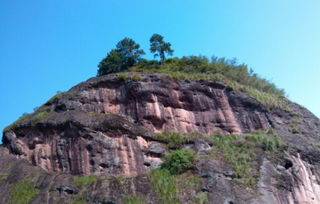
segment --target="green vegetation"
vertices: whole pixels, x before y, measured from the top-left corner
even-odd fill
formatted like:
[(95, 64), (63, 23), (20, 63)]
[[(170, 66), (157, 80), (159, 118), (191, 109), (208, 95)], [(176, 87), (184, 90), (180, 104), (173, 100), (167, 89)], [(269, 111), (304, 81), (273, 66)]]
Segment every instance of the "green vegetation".
[(180, 174), (185, 171), (192, 167), (194, 159), (194, 152), (191, 151), (187, 149), (184, 149), (180, 150), (176, 150), (172, 152), (164, 158), (164, 163), (162, 167), (163, 168), (167, 169), (171, 174)]
[(160, 57), (161, 63), (163, 63), (165, 59), (165, 54), (172, 55), (174, 51), (174, 50), (171, 49), (171, 45), (169, 42), (165, 42), (164, 39), (164, 37), (158, 34), (153, 34), (150, 39), (150, 49), (151, 53), (155, 53), (154, 56), (155, 57)]
[(166, 169), (171, 175), (180, 174), (192, 167), (195, 156), (192, 152), (186, 149), (179, 150), (183, 144), (190, 142), (197, 137), (201, 137), (208, 140), (211, 140), (213, 144), (212, 156), (220, 155), (219, 159), (225, 160), (234, 168), (235, 181), (249, 186), (254, 187), (256, 183), (256, 177), (258, 177), (258, 171), (257, 156), (261, 153), (266, 153), (270, 156), (279, 149), (281, 145), (280, 137), (275, 134), (272, 130), (264, 131), (266, 130), (258, 130), (242, 135), (220, 135), (220, 134), (209, 136), (203, 135), (199, 133), (187, 133), (165, 132), (157, 134), (156, 139), (166, 142), (169, 149), (176, 149), (164, 157), (164, 164), (162, 165), (162, 169)]
[(241, 90), (247, 93), (251, 97), (255, 99), (265, 106), (267, 109), (276, 108), (280, 108), (290, 112), (284, 90), (278, 88), (272, 83), (267, 80), (260, 77), (255, 73), (252, 70), (248, 71), (248, 66), (244, 64), (237, 64), (235, 60), (227, 60), (224, 58), (218, 58), (214, 57), (211, 61), (203, 56), (188, 56), (190, 57), (174, 58), (167, 59), (162, 63), (152, 60), (142, 60), (137, 64), (129, 69), (130, 71), (152, 73), (154, 72), (168, 74), (170, 77), (181, 80), (203, 80), (216, 79), (222, 81), (230, 88), (234, 90)]
[(126, 70), (130, 67), (131, 67), (140, 60), (141, 55), (145, 54), (143, 50), (141, 49), (139, 44), (135, 43), (135, 41), (127, 37), (120, 41), (119, 41), (117, 45), (116, 44), (116, 49), (112, 49), (103, 60), (99, 63), (98, 67), (99, 67), (97, 76), (101, 76), (106, 74), (118, 72)]
[(260, 103), (266, 108), (269, 110), (273, 108), (279, 108), (288, 112), (292, 112), (291, 108), (288, 105), (288, 101), (283, 95), (279, 95), (271, 93), (260, 91), (257, 89), (249, 86), (245, 86), (241, 85), (243, 86), (237, 86), (251, 97), (255, 99)]
[[(208, 79), (218, 77), (216, 78), (223, 79), (233, 81), (238, 83), (242, 85), (253, 87), (258, 90), (272, 94), (283, 96), (285, 91), (279, 89), (275, 87), (275, 85), (266, 80), (261, 78), (255, 73), (251, 70), (249, 73), (247, 64), (237, 64), (235, 60), (227, 60), (224, 58), (219, 58), (213, 57), (210, 62), (209, 59), (203, 56), (189, 56), (187, 57), (166, 59), (163, 64), (153, 60), (142, 60), (135, 66), (131, 69), (132, 71), (151, 72), (156, 72), (172, 74), (184, 74), (183, 76), (187, 79)], [(214, 74), (221, 74), (217, 75)]]
[(117, 75), (117, 77), (120, 81), (121, 80), (125, 81), (129, 79), (129, 77), (128, 73), (121, 73)]
[(8, 175), (0, 175), (0, 183), (4, 181), (5, 179), (6, 181), (7, 176)]
[(82, 192), (80, 193), (79, 193), (73, 197), (73, 201), (72, 199), (71, 204), (85, 204), (87, 203), (85, 194)]
[(124, 69), (123, 64), (123, 56), (119, 52), (114, 49), (107, 54), (107, 56), (99, 63), (98, 67), (99, 67), (97, 76), (101, 76), (110, 73), (119, 72), (123, 70)]
[(56, 100), (59, 99), (63, 98), (66, 94), (66, 92), (58, 91), (55, 95), (50, 98), (47, 103), (51, 103)]
[(296, 120), (292, 120), (290, 123), (291, 132), (294, 134), (299, 134), (301, 132), (300, 123), (300, 122)]
[(137, 81), (141, 80), (141, 79), (140, 75), (135, 74), (131, 76), (131, 78), (133, 81)]
[(208, 194), (207, 192), (201, 192), (199, 193), (195, 196), (194, 201), (196, 204), (205, 204), (209, 203)]
[[(198, 192), (195, 197), (195, 194), (196, 192), (201, 189), (201, 185), (202, 181), (198, 176), (191, 173), (191, 172), (187, 172), (179, 175), (174, 175), (175, 181), (177, 186), (178, 192), (180, 196), (178, 197), (188, 200), (193, 200), (193, 203), (197, 203), (198, 197), (200, 197), (201, 192)], [(202, 197), (203, 197), (208, 196), (206, 192), (205, 195), (206, 196), (202, 195)], [(200, 198), (201, 201), (201, 199), (205, 200), (205, 198)]]
[[(5, 127), (4, 131), (9, 131), (9, 130), (14, 128), (18, 125), (28, 120), (33, 124), (33, 125), (38, 123), (42, 121), (43, 119), (47, 118), (50, 114), (50, 109), (46, 108), (47, 109), (42, 109), (44, 110), (40, 112), (36, 112), (32, 114), (26, 113), (25, 113), (17, 120), (10, 125), (6, 127)], [(40, 110), (40, 109), (41, 108), (37, 109)]]
[(136, 81), (142, 80), (141, 79), (140, 75), (135, 74), (131, 75), (128, 75), (130, 74), (125, 72), (123, 73), (119, 73), (117, 76), (118, 79), (121, 80), (125, 81), (129, 80)]
[(98, 177), (94, 175), (89, 175), (91, 176), (75, 176), (73, 180), (75, 184), (79, 187), (86, 187), (92, 185), (96, 180), (97, 182)]
[[(150, 39), (150, 50), (154, 55), (156, 57), (160, 56), (160, 61), (143, 59), (140, 57), (145, 53), (140, 48), (139, 44), (136, 44), (131, 38), (125, 38), (117, 44), (116, 49), (111, 50), (106, 57), (99, 63), (98, 76), (99, 76), (111, 73), (127, 71), (154, 73), (163, 73), (169, 75), (170, 77), (182, 80), (204, 80), (215, 79), (223, 81), (230, 89), (235, 89), (244, 91), (251, 97), (255, 99), (268, 109), (276, 108), (280, 108), (289, 112), (292, 111), (288, 105), (284, 90), (277, 88), (274, 84), (267, 80), (260, 77), (251, 69), (245, 64), (239, 64), (235, 58), (230, 60), (213, 56), (210, 60), (204, 56), (185, 56), (181, 58), (174, 57), (166, 59), (165, 55), (172, 55), (173, 51), (170, 43), (164, 41), (164, 37), (158, 34), (153, 34)], [(131, 80), (140, 80), (136, 77), (132, 77)], [(126, 80), (129, 77), (122, 77)]]
[[(206, 193), (203, 194), (199, 192), (195, 198), (194, 195), (200, 188), (201, 184), (201, 180), (198, 176), (194, 175), (190, 172), (182, 173), (184, 174), (172, 175), (168, 169), (162, 168), (153, 170), (149, 173), (152, 187), (157, 194), (158, 203), (171, 203), (176, 204), (181, 203), (178, 197), (188, 200), (192, 200), (196, 203), (206, 203), (207, 197)], [(194, 192), (189, 194), (185, 192)]]
[(23, 115), (19, 117), (19, 119), (14, 122), (10, 125), (4, 128), (4, 130), (5, 132), (10, 130), (17, 126), (20, 122), (21, 123), (27, 119), (31, 116), (31, 114), (25, 113)]
[(107, 114), (96, 112), (87, 112), (87, 114), (86, 112), (87, 116), (97, 119), (102, 120), (106, 118), (107, 116)]
[(46, 110), (44, 111), (35, 113), (32, 117), (31, 120), (32, 123), (35, 124), (49, 117), (50, 113), (48, 112), (51, 110)]
[(81, 193), (77, 194), (74, 198), (74, 200), (70, 203), (73, 204), (86, 204), (87, 202), (86, 201), (85, 194), (84, 193)]
[(158, 202), (161, 203), (179, 204), (178, 193), (177, 185), (174, 177), (170, 173), (167, 169), (155, 169), (150, 172), (150, 176), (151, 184), (152, 188), (154, 189), (158, 196)]
[(145, 204), (146, 202), (146, 201), (143, 197), (135, 195), (129, 195), (131, 196), (126, 196), (124, 199), (124, 204)]
[(256, 185), (258, 174), (258, 170), (257, 157), (259, 153), (266, 152), (273, 152), (277, 150), (281, 145), (279, 136), (278, 136), (271, 131), (266, 132), (264, 131), (255, 131), (249, 134), (237, 135), (215, 135), (211, 136), (214, 143), (213, 154), (214, 156), (218, 152), (222, 153), (223, 157), (222, 159), (226, 160), (233, 167), (235, 176), (235, 180), (246, 185), (253, 187)]
[(10, 199), (9, 203), (12, 204), (27, 204), (29, 203), (39, 194), (40, 190), (36, 188), (35, 187), (35, 186), (31, 179), (27, 178), (13, 184), (10, 190)]

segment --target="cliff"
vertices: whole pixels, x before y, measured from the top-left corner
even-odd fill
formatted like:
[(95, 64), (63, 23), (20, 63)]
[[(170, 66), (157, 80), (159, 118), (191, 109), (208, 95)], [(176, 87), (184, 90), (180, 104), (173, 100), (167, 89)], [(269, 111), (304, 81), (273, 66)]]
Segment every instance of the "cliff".
[[(13, 203), (15, 186), (22, 181), (28, 181), (37, 193), (30, 199), (30, 203), (65, 203), (78, 201), (84, 203), (129, 203), (133, 201), (143, 203), (163, 203), (168, 196), (156, 188), (157, 181), (152, 169), (160, 168), (165, 156), (174, 150), (187, 148), (195, 152), (196, 157), (191, 168), (175, 178), (176, 193), (171, 203), (320, 203), (320, 153), (319, 149), (320, 129), (320, 121), (306, 109), (285, 99), (287, 110), (276, 107), (268, 107), (242, 90), (232, 88), (219, 79), (203, 80), (178, 80), (163, 74), (145, 74), (131, 73), (128, 75), (114, 74), (90, 79), (77, 85), (68, 91), (55, 96), (31, 114), (25, 115), (4, 130), (1, 150), (0, 187), (6, 191), (1, 192), (2, 203)], [(238, 167), (236, 162), (229, 158), (230, 155), (240, 160), (236, 151), (250, 158), (244, 158), (246, 166)], [(221, 139), (209, 135), (235, 135), (234, 140), (222, 140), (230, 146), (220, 145)], [(179, 141), (171, 141), (169, 132), (179, 132)], [(193, 179), (193, 182), (185, 183), (183, 177)], [(78, 184), (77, 179), (91, 181)], [(281, 145), (272, 140), (279, 137)], [(272, 151), (264, 144), (271, 143)], [(239, 144), (249, 147), (239, 149)]]

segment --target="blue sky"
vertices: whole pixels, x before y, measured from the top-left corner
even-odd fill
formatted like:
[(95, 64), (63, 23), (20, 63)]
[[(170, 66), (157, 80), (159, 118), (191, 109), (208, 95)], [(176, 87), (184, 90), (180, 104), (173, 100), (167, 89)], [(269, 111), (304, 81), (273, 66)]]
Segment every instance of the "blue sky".
[(318, 90), (320, 83), (320, 0), (303, 1), (299, 0), (166, 0), (159, 1), (147, 0), (70, 0), (66, 1), (58, 0), (0, 0), (0, 88), (1, 94), (0, 107), (1, 111), (0, 124), (0, 130), (10, 124), (25, 112), (32, 112), (33, 108), (39, 106), (58, 91), (63, 91), (67, 90), (77, 83), (96, 75), (97, 64), (118, 41), (127, 36), (132, 38), (141, 45), (144, 50), (148, 52), (149, 44), (148, 40), (153, 33), (161, 33), (172, 45), (175, 56), (196, 55), (216, 56), (229, 58), (236, 57), (240, 62), (244, 62), (254, 69), (259, 75), (272, 81), (279, 87), (285, 89), (290, 99), (306, 107), (319, 117), (320, 113), (320, 97)]

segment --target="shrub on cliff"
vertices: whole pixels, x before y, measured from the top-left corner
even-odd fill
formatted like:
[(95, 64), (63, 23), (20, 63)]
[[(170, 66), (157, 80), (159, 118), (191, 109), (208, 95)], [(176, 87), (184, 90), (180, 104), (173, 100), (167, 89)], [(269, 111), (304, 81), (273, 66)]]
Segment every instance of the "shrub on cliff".
[(172, 152), (164, 158), (164, 163), (162, 167), (166, 169), (172, 174), (179, 174), (187, 170), (192, 167), (194, 158), (194, 152), (191, 151), (186, 149), (181, 149), (183, 150), (176, 150)]

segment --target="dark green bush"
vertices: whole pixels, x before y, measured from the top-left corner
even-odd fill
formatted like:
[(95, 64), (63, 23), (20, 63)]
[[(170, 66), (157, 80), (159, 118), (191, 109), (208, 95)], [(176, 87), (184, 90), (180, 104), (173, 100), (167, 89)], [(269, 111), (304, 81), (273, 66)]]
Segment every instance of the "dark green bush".
[(179, 174), (189, 169), (192, 167), (194, 159), (194, 152), (191, 151), (186, 149), (181, 149), (183, 150), (176, 150), (172, 152), (164, 158), (164, 163), (162, 167), (169, 170), (168, 171), (172, 174)]
[(100, 76), (105, 75), (110, 73), (119, 72), (125, 70), (124, 63), (124, 57), (121, 53), (114, 49), (107, 54), (107, 56), (99, 63), (98, 67), (99, 67), (97, 75)]

